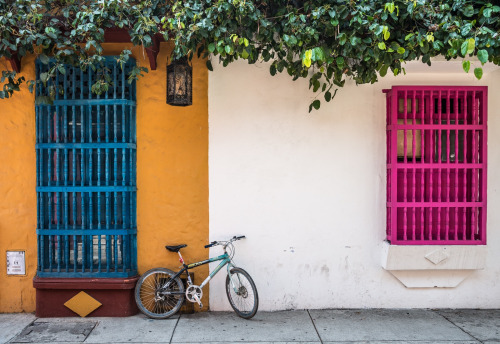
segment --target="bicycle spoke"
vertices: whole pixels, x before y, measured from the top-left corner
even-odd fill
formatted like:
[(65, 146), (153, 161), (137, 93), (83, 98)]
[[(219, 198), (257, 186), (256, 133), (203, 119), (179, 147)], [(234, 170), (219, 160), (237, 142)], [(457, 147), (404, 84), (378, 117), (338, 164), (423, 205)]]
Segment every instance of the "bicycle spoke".
[(153, 314), (160, 315), (170, 312), (178, 306), (182, 295), (173, 295), (163, 294), (166, 292), (179, 291), (179, 287), (176, 282), (172, 282), (167, 288), (163, 287), (171, 281), (171, 276), (168, 274), (160, 272), (154, 272), (151, 274), (144, 277), (138, 295), (142, 305), (145, 309)]

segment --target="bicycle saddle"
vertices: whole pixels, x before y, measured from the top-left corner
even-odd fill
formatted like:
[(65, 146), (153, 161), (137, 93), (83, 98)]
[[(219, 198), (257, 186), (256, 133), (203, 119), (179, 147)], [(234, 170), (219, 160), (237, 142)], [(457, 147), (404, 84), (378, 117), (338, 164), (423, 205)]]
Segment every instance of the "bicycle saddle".
[(179, 252), (180, 249), (188, 246), (185, 244), (180, 244), (182, 245), (172, 246), (165, 246), (165, 248), (171, 252)]

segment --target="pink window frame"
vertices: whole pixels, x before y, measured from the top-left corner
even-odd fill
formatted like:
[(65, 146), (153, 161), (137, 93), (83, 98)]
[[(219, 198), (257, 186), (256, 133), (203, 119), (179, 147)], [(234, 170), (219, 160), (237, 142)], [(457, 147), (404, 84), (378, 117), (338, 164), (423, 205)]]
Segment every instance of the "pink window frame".
[[(387, 239), (391, 244), (404, 245), (486, 245), (487, 193), (487, 87), (479, 86), (395, 86), (386, 90), (387, 128)], [(398, 152), (398, 132), (400, 137)]]

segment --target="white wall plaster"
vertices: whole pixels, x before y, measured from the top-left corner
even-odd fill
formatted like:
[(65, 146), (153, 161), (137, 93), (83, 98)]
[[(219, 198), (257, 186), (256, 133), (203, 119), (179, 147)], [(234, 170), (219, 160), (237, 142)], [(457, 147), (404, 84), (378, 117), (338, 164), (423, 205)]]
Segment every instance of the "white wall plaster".
[[(248, 239), (236, 243), (236, 262), (253, 276), (259, 290), (261, 310), (352, 307), (411, 308), (443, 307), (500, 308), (500, 212), (496, 211), (500, 204), (500, 180), (494, 175), (500, 168), (500, 72), (494, 68), (479, 82), (461, 70), (461, 61), (456, 61), (456, 72), (441, 73), (437, 66), (432, 73), (411, 72), (404, 76), (382, 78), (378, 84), (357, 86), (349, 81), (330, 103), (323, 102), (319, 111), (308, 112), (308, 106), (314, 95), (308, 88), (308, 80), (293, 81), (287, 74), (270, 77), (268, 64), (247, 65), (244, 61), (225, 68), (214, 63), (215, 71), (209, 74), (209, 127), (210, 240), (220, 240), (244, 233)], [(408, 289), (380, 265), (385, 235), (385, 203), (386, 173), (385, 96), (381, 89), (403, 84), (416, 85), (489, 85), (489, 99), (488, 253), (485, 269), (474, 273), (455, 289)], [(224, 287), (225, 275), (220, 273), (210, 285), (210, 306), (212, 310), (230, 310)], [(219, 253), (220, 248), (211, 248), (211, 254)]]

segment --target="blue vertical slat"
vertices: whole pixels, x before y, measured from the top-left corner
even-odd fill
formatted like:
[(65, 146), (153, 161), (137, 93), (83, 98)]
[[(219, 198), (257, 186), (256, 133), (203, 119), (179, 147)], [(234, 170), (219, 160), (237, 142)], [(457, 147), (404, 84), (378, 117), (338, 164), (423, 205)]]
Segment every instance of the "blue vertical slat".
[(55, 111), (53, 114), (54, 128), (54, 141), (57, 143), (61, 142), (60, 141), (60, 131), (59, 112), (59, 106), (55, 106), (53, 107)]
[(40, 215), (41, 223), (40, 228), (42, 229), (46, 228), (45, 223), (45, 214), (46, 210), (45, 203), (45, 195), (43, 192), (39, 192), (40, 196), (41, 202), (40, 206), (41, 216)]
[(128, 254), (127, 247), (128, 235), (124, 235), (123, 237), (122, 235), (122, 243), (123, 247), (122, 252), (122, 271), (125, 273), (128, 267)]
[(101, 264), (102, 260), (101, 253), (101, 235), (98, 235), (98, 268), (97, 268), (99, 273), (102, 272)]
[(114, 271), (117, 272), (118, 270), (118, 243), (117, 241), (118, 235), (115, 235), (113, 236), (114, 240), (114, 264), (115, 266)]
[(93, 165), (92, 167), (93, 159), (93, 150), (90, 148), (86, 150), (89, 158), (88, 159), (89, 163), (88, 164), (88, 186), (92, 186), (93, 184)]
[(88, 229), (93, 229), (93, 195), (90, 191), (89, 193), (89, 220)]
[[(65, 252), (64, 257), (65, 255), (65, 269), (67, 273), (69, 270), (69, 239), (67, 235), (65, 237), (64, 235)], [(65, 228), (69, 228), (69, 218), (68, 214), (69, 208), (69, 197), (68, 193), (65, 193), (65, 216), (64, 214), (65, 220), (64, 219), (65, 224)]]
[[(86, 264), (85, 265), (86, 259), (86, 235), (81, 235), (81, 260), (82, 264), (81, 268), (81, 272), (84, 273)], [(82, 223), (83, 223), (85, 218), (83, 214), (84, 212), (85, 196), (86, 192), (82, 192)], [(85, 228), (85, 225), (82, 225), (83, 228)]]
[(77, 271), (78, 250), (77, 245), (77, 236), (75, 235), (73, 235), (73, 272), (76, 273)]
[(96, 116), (97, 116), (96, 121), (96, 133), (97, 131), (96, 138), (97, 142), (101, 142), (101, 136), (100, 138), (101, 128), (101, 119), (100, 110), (101, 106), (99, 105), (97, 105), (96, 108), (97, 111)]
[[(89, 262), (88, 260), (89, 272), (92, 273), (93, 271), (93, 235), (90, 235), (89, 238), (89, 243), (90, 247), (89, 252)], [(90, 194), (90, 196), (92, 200), (92, 196)]]
[(43, 271), (45, 270), (45, 253), (44, 236), (40, 235), (38, 236), (40, 243), (40, 251), (42, 252), (41, 255), (42, 255), (39, 261), (40, 270)]
[(38, 272), (42, 271), (41, 265), (43, 254), (42, 248), (41, 245), (42, 242), (41, 237), (40, 235), (37, 235), (37, 270)]
[(53, 246), (52, 239), (52, 235), (50, 235), (48, 236), (49, 240), (48, 244), (49, 250), (49, 259), (48, 264), (49, 262), (49, 267), (48, 267), (50, 272), (52, 272), (53, 253)]
[[(97, 148), (97, 185), (100, 186), (101, 184), (101, 149)], [(99, 191), (97, 194), (97, 228), (101, 230), (101, 194)]]

